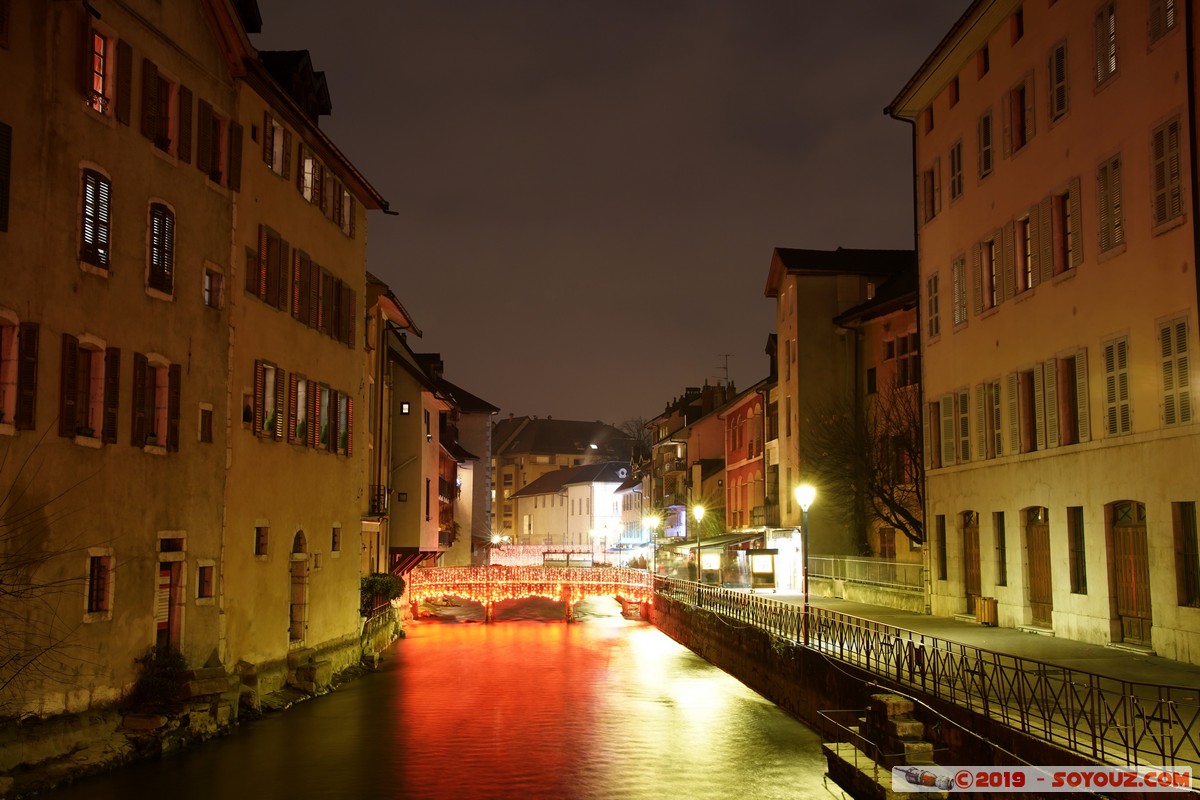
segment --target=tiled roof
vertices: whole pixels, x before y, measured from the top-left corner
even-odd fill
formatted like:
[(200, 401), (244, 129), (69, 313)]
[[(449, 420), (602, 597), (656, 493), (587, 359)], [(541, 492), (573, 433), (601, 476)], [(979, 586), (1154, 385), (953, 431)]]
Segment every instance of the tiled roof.
[(524, 417), (517, 417), (498, 421), (493, 428), (493, 450), (494, 454), (538, 453), (543, 454), (594, 453), (600, 457), (627, 456), (632, 445), (630, 438), (615, 427), (598, 421), (592, 422)]
[(606, 462), (556, 470), (542, 476), (513, 493), (510, 497), (514, 498), (557, 493), (569, 485), (589, 483), (622, 483), (629, 478), (629, 465), (622, 462)]

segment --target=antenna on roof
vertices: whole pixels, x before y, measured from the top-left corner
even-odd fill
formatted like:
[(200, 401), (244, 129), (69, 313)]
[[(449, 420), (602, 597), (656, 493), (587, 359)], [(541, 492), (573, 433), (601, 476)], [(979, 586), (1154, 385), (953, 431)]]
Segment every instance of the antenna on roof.
[(724, 359), (724, 365), (717, 368), (722, 370), (724, 374), (724, 383), (729, 384), (729, 359), (735, 354), (726, 353), (718, 355)]

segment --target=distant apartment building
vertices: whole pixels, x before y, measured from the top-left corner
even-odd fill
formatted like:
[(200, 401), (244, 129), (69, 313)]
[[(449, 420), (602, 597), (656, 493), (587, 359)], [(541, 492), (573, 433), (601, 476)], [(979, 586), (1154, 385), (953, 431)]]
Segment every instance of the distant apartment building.
[(622, 534), (620, 500), (616, 493), (617, 488), (629, 478), (629, 464), (622, 462), (604, 462), (554, 470), (543, 475), (511, 495), (518, 521), (517, 533), (513, 540), (516, 545), (589, 545), (593, 547), (596, 561), (609, 561), (609, 548), (617, 552)]
[(811, 553), (859, 555), (866, 532), (854, 524), (854, 509), (846, 503), (833, 500), (833, 492), (823, 492), (816, 475), (814, 460), (820, 456), (809, 448), (807, 429), (814, 414), (853, 397), (858, 364), (858, 337), (849, 329), (836, 324), (834, 318), (874, 297), (876, 290), (888, 279), (914, 267), (913, 251), (848, 249), (824, 250), (776, 248), (771, 259), (764, 295), (776, 301), (777, 412), (778, 426), (776, 463), (781, 527), (795, 528), (801, 524), (801, 511), (794, 497), (794, 488), (803, 483), (814, 483), (818, 492), (809, 514)]
[(564, 468), (611, 461), (629, 462), (634, 441), (619, 429), (599, 421), (592, 422), (509, 415), (507, 419), (497, 420), (492, 431), (492, 532), (516, 537), (519, 532), (514, 521), (515, 505), (508, 500), (515, 492), (548, 472)]
[(1200, 445), (1191, 399), (1197, 338), (1195, 99), (1190, 5), (1169, 0), (1033, 3), (976, 0), (889, 105), (888, 113), (913, 125), (927, 432), (927, 516), (933, 612), (940, 614), (970, 613), (981, 596), (997, 599), (1000, 625), (1053, 631), (1057, 636), (1153, 651), (1173, 659), (1200, 663), (1200, 558), (1197, 554), (1195, 461)]

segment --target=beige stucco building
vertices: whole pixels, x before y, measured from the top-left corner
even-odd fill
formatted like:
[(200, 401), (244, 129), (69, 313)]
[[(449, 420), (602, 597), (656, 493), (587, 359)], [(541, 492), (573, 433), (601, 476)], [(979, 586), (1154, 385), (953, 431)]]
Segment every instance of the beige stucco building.
[(970, 612), (980, 596), (998, 600), (1000, 625), (1025, 626), (1080, 640), (1152, 649), (1170, 658), (1200, 663), (1200, 587), (1195, 525), (1197, 433), (1191, 402), (1197, 302), (1194, 174), (1194, 57), (1188, 53), (1189, 6), (1167, 0), (1033, 3), (975, 1), (890, 105), (889, 113), (913, 125), (928, 444), (927, 524), (930, 530), (931, 609), (940, 614)]
[[(0, 618), (0, 686), (19, 675), (0, 695), (0, 715), (81, 710), (116, 699), (136, 678), (135, 660), (156, 645), (176, 647), (197, 667), (222, 654), (220, 575), (226, 450), (225, 381), (229, 318), (223, 279), (229, 273), (232, 199), (239, 196), (236, 140), (230, 148), (229, 130), (197, 127), (200, 108), (230, 120), (237, 101), (226, 43), (213, 19), (222, 2), (39, 3), (16, 0), (0, 16), (0, 219), (0, 533)], [(27, 667), (23, 656), (47, 647), (47, 656)], [(220, 151), (220, 175), (211, 168), (214, 151)], [(30, 591), (12, 593), (28, 579)]]

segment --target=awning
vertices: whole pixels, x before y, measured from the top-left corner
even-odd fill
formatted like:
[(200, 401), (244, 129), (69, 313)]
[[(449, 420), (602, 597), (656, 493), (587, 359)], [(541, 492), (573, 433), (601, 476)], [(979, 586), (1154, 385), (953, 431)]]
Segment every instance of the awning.
[(417, 548), (391, 548), (390, 553), (390, 570), (393, 575), (403, 576), (410, 572), (428, 558), (435, 558), (439, 555), (439, 551), (421, 551)]
[[(701, 538), (699, 545), (702, 550), (713, 548), (723, 547), (755, 540), (762, 540), (766, 535), (762, 532), (741, 532)], [(691, 540), (670, 545), (668, 549), (673, 549), (679, 552), (688, 552), (696, 547), (696, 540)]]

